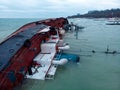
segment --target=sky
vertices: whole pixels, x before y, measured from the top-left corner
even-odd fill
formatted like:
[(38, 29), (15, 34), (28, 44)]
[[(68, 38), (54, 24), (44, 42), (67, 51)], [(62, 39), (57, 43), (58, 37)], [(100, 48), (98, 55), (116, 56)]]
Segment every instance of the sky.
[(91, 10), (102, 10), (115, 8), (119, 8), (120, 6), (120, 0), (0, 0), (0, 18), (45, 18), (62, 17), (66, 17), (72, 15), (78, 14), (78, 13), (82, 14), (86, 13)]

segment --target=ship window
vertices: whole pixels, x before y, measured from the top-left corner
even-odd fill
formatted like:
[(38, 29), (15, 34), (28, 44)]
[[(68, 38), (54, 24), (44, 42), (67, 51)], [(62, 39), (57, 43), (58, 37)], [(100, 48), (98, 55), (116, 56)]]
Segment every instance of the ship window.
[(30, 40), (28, 39), (26, 39), (24, 43), (24, 47), (28, 47), (29, 48), (32, 44)]
[(46, 43), (46, 40), (44, 39), (43, 38), (42, 43)]

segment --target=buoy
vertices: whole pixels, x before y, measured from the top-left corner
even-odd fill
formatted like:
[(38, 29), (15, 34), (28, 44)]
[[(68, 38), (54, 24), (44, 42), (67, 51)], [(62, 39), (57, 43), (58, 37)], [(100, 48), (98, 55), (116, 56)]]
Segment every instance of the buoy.
[(64, 35), (65, 34), (65, 30), (61, 29), (60, 30), (60, 34)]
[(64, 45), (66, 46), (61, 46), (57, 48), (60, 50), (67, 50), (71, 47), (68, 45)]
[(69, 61), (65, 58), (63, 58), (59, 60), (53, 60), (53, 62), (51, 63), (58, 65), (63, 65), (67, 63)]

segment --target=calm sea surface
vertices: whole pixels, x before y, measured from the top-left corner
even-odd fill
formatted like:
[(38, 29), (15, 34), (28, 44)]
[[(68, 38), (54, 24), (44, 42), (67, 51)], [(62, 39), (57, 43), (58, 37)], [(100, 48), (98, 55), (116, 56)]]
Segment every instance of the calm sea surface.
[[(67, 33), (65, 37), (64, 36), (65, 41), (69, 43), (71, 48), (67, 51), (65, 52), (77, 54), (80, 56), (80, 63), (78, 64), (70, 62), (67, 64), (63, 66), (59, 66), (55, 76), (55, 80), (47, 80), (43, 81), (39, 80), (32, 80), (28, 79), (24, 81), (22, 85), (21, 84), (17, 90), (120, 90), (120, 54), (113, 55), (109, 54), (107, 55), (101, 52), (107, 51), (106, 50), (107, 46), (109, 46), (109, 50), (112, 51), (117, 50), (115, 51), (120, 52), (120, 25), (116, 26), (117, 25), (105, 25), (105, 24), (107, 20), (105, 19), (98, 19), (100, 20), (92, 19), (70, 19), (69, 21), (74, 23), (75, 24), (86, 27), (81, 31), (79, 31), (79, 35), (77, 41), (75, 38), (75, 33), (71, 32)], [(23, 25), (30, 22), (35, 21), (40, 19), (0, 19), (0, 40), (2, 40), (11, 33), (19, 28)], [(94, 53), (90, 52), (93, 50), (97, 51)]]

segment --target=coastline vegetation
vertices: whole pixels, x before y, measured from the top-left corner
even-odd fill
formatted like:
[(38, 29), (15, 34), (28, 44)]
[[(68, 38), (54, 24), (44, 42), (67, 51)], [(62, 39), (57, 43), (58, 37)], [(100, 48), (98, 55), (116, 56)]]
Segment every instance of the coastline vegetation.
[(88, 13), (84, 14), (79, 14), (79, 13), (76, 15), (69, 16), (66, 18), (117, 18), (115, 17), (120, 18), (120, 10), (118, 7), (117, 9), (113, 9), (101, 10), (96, 10), (88, 11)]

